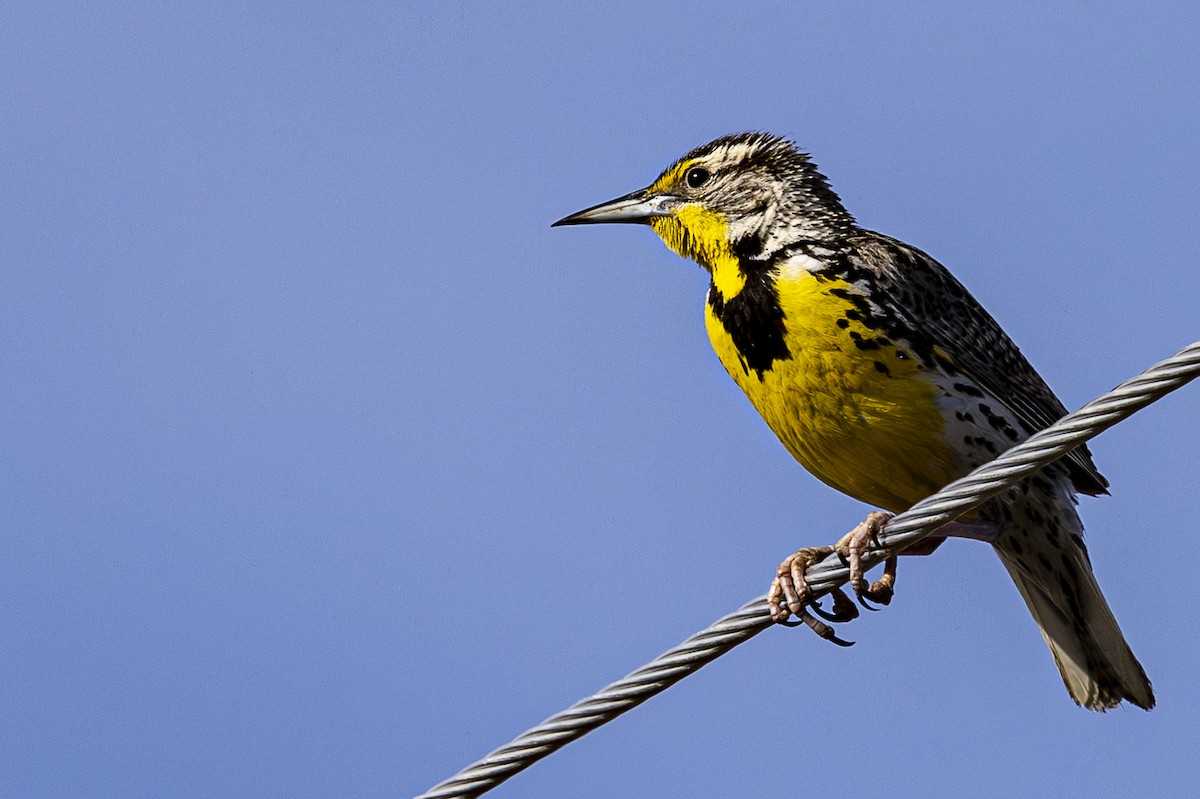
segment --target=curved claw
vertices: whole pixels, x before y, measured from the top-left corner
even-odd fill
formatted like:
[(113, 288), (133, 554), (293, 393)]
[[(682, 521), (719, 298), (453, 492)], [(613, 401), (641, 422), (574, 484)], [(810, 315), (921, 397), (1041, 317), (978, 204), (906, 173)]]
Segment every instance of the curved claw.
[[(856, 592), (856, 597), (859, 604), (868, 611), (877, 612), (881, 610), (881, 608), (875, 607), (866, 602), (868, 598), (874, 601), (881, 601), (872, 595), (869, 589), (865, 589), (860, 592)], [(881, 604), (887, 604), (886, 602)]]
[(850, 620), (840, 615), (835, 611), (833, 612), (825, 611), (818, 601), (814, 600), (809, 602), (809, 608), (818, 616), (826, 621), (838, 623)]
[(858, 609), (840, 588), (836, 588), (831, 591), (833, 598), (832, 610), (827, 611), (815, 600), (810, 601), (809, 605), (814, 613), (827, 621), (838, 623), (844, 623), (854, 620), (860, 615)]
[(812, 616), (807, 611), (802, 609), (796, 620), (784, 619), (775, 619), (774, 622), (779, 625), (791, 628), (802, 626), (807, 626), (821, 638), (841, 647), (848, 647), (853, 646), (855, 642), (845, 640), (837, 636), (833, 628)]

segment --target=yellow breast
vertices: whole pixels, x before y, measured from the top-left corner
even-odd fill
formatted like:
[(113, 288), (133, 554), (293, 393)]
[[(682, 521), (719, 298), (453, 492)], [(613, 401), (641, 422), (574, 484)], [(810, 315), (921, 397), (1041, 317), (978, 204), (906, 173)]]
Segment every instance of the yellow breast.
[(713, 346), (723, 365), (794, 457), (820, 480), (870, 505), (896, 511), (905, 509), (957, 476), (953, 453), (943, 439), (944, 419), (936, 401), (939, 389), (921, 370), (914, 356), (857, 320), (853, 304), (843, 296), (850, 284), (816, 278), (803, 268), (785, 269), (774, 277), (788, 357), (773, 360), (765, 370), (751, 368), (730, 330), (731, 322), (720, 319), (711, 302), (706, 308), (706, 327)]

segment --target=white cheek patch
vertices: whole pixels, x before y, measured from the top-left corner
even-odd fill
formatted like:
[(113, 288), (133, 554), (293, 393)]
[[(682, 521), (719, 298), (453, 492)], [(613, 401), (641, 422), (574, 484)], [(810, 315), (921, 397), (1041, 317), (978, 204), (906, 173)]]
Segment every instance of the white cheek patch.
[(728, 232), (730, 241), (738, 241), (753, 236), (757, 236), (762, 228), (757, 217), (733, 219), (729, 224)]

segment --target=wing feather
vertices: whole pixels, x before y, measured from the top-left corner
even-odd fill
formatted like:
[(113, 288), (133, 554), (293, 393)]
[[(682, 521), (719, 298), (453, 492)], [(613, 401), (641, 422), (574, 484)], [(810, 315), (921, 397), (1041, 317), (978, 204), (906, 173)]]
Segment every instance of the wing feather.
[[(929, 255), (898, 240), (867, 231), (862, 242), (856, 242), (856, 250), (880, 280), (885, 282), (887, 290), (878, 294), (890, 314), (903, 315), (943, 360), (1000, 402), (1025, 426), (1028, 434), (1044, 429), (1067, 413), (1066, 408), (991, 315), (980, 305), (949, 271)], [(1064, 458), (1077, 491), (1089, 494), (1107, 493), (1108, 482), (1099, 472), (1086, 446), (1081, 446)]]

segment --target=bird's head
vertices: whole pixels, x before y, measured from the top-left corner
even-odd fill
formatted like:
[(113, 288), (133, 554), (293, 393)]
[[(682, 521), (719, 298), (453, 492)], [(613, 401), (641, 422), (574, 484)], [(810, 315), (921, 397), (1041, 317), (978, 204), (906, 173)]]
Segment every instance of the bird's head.
[(576, 213), (555, 222), (554, 226), (603, 223), (648, 223), (670, 248), (712, 271), (722, 259), (765, 259), (789, 243), (802, 239), (828, 241), (852, 229), (854, 222), (810, 159), (789, 140), (766, 133), (745, 133), (722, 137), (689, 152), (669, 167), (648, 187)]

